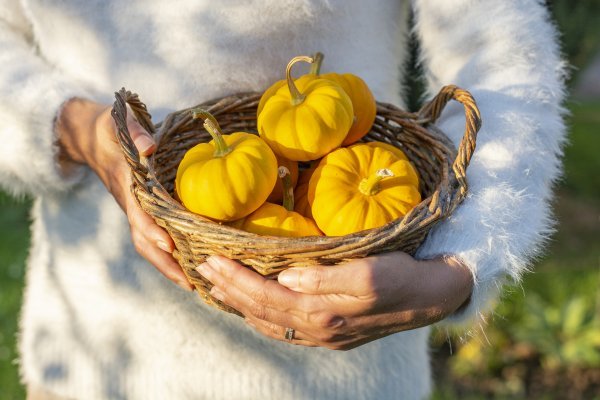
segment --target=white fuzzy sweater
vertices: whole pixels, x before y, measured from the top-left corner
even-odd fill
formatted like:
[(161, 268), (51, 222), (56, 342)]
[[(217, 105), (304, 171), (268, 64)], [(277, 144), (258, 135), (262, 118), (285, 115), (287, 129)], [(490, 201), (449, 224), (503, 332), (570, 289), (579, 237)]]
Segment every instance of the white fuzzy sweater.
[[(56, 163), (56, 139), (52, 123), (62, 103), (74, 95), (112, 104), (112, 93), (123, 86), (139, 93), (158, 122), (168, 112), (237, 91), (260, 91), (281, 76), (281, 69), (291, 57), (320, 50), (326, 54), (324, 69), (354, 73), (364, 78), (379, 100), (402, 104), (401, 76), (405, 62), (410, 2), (398, 0), (265, 0), (261, 1), (157, 0), (2, 0), (0, 10), (0, 185), (15, 194), (28, 193), (35, 196), (32, 242), (20, 331), (20, 365), (23, 381), (73, 399), (414, 399), (427, 397), (431, 386), (427, 346), (428, 328), (399, 333), (347, 352), (297, 347), (266, 339), (246, 327), (240, 319), (208, 308), (193, 294), (185, 293), (165, 279), (134, 252), (126, 217), (95, 175), (83, 168), (68, 178), (60, 175)], [(519, 278), (551, 229), (549, 206), (552, 182), (559, 176), (564, 127), (562, 118), (563, 70), (554, 29), (540, 0), (416, 0), (412, 3), (430, 95), (452, 82), (472, 92), (485, 119), (468, 173), (471, 194), (450, 219), (437, 226), (417, 255), (453, 254), (463, 259), (472, 270), (477, 283), (467, 310), (444, 321), (448, 324), (481, 318), (506, 278)], [(454, 104), (445, 111), (439, 125), (457, 144), (464, 129), (463, 108)]]

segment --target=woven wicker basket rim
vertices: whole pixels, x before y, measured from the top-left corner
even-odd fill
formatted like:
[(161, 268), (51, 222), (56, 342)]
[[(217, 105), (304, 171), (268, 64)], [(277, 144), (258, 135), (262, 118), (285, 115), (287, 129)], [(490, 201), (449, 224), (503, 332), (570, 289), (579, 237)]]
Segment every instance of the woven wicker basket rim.
[[(149, 193), (153, 194), (157, 205), (164, 207), (165, 216), (176, 218), (188, 223), (191, 228), (218, 228), (219, 232), (248, 239), (256, 239), (259, 235), (243, 231), (218, 223), (189, 211), (173, 198), (157, 179), (153, 166), (154, 156), (147, 158), (140, 156), (135, 147), (125, 124), (119, 124), (118, 110), (125, 110), (120, 117), (126, 116), (125, 104), (129, 104), (139, 122), (150, 132), (160, 138), (163, 132), (164, 122), (154, 125), (144, 103), (140, 101), (137, 95), (122, 88), (116, 95), (117, 99), (114, 106), (113, 115), (119, 126), (118, 137), (126, 157), (131, 167), (136, 182), (147, 188)], [(465, 133), (452, 166), (454, 173), (452, 180), (456, 179), (458, 183), (457, 195), (447, 199), (453, 208), (462, 201), (467, 192), (466, 170), (475, 146), (476, 135), (481, 125), (481, 118), (474, 100), (469, 93), (454, 86), (445, 86), (432, 101), (428, 103), (417, 113), (407, 113), (391, 104), (378, 102), (378, 110), (392, 110), (401, 114), (404, 118), (413, 120), (415, 124), (428, 125), (431, 133), (431, 125), (439, 116), (446, 103), (452, 98), (460, 102), (465, 106), (466, 123)], [(359, 238), (369, 237), (369, 232), (378, 228), (343, 236), (305, 237), (297, 238), (269, 237), (277, 243), (275, 247), (285, 243), (288, 251), (297, 246), (302, 247), (304, 242), (325, 247), (352, 242)], [(451, 194), (448, 187), (440, 187), (438, 191), (423, 199), (421, 204), (430, 204), (438, 196), (447, 197)], [(218, 111), (218, 107), (231, 97), (226, 97), (217, 101), (206, 102), (201, 105), (212, 104), (209, 108), (218, 116), (227, 112), (227, 107)], [(242, 99), (258, 101), (261, 94), (253, 93), (241, 93), (234, 96), (238, 99), (228, 106), (232, 108)], [(445, 140), (444, 146), (451, 146), (451, 141), (442, 133), (433, 129), (432, 140)], [(387, 229), (399, 225), (403, 225), (411, 218), (410, 214), (386, 224)], [(183, 113), (197, 106), (176, 112)]]

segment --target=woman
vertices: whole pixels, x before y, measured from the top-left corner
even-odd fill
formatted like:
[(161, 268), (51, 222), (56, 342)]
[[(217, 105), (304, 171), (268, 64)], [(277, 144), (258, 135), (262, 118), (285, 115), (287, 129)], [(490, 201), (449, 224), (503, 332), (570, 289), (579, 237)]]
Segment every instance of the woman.
[[(558, 176), (564, 128), (562, 119), (563, 71), (554, 29), (543, 6), (538, 1), (386, 0), (375, 2), (324, 0), (242, 2), (176, 1), (89, 2), (29, 0), (5, 0), (0, 7), (0, 102), (2, 153), (0, 160), (0, 183), (10, 192), (34, 194), (32, 249), (28, 267), (20, 336), (20, 372), (32, 398), (138, 399), (321, 398), (426, 398), (432, 388), (427, 350), (428, 326), (436, 321), (449, 325), (483, 318), (506, 278), (518, 279), (549, 232), (551, 183)], [(468, 173), (471, 194), (449, 219), (436, 227), (414, 258), (402, 253), (392, 253), (325, 269), (318, 267), (281, 274), (278, 282), (267, 281), (230, 260), (215, 256), (198, 269), (215, 284), (214, 295), (243, 312), (248, 323), (205, 306), (193, 292), (171, 255), (174, 245), (169, 236), (138, 208), (129, 191), (129, 170), (114, 139), (114, 125), (108, 112), (113, 92), (123, 86), (140, 94), (158, 122), (169, 112), (235, 92), (263, 90), (282, 75), (282, 68), (292, 56), (323, 51), (327, 56), (323, 70), (357, 73), (369, 84), (377, 99), (401, 105), (405, 90), (400, 84), (407, 52), (409, 6), (413, 9), (429, 95), (451, 82), (472, 92), (485, 120)], [(459, 106), (450, 106), (438, 124), (458, 144), (465, 121)], [(132, 118), (128, 123), (138, 149), (146, 155), (156, 149), (153, 141)]]

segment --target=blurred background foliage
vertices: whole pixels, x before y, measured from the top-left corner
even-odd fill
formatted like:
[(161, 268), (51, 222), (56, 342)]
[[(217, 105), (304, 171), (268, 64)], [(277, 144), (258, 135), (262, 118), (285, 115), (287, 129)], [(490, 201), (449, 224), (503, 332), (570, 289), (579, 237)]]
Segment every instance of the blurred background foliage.
[[(572, 94), (567, 104), (570, 114), (566, 119), (569, 130), (569, 143), (565, 149), (564, 176), (558, 185), (554, 208), (559, 224), (546, 253), (532, 268), (533, 273), (526, 274), (520, 285), (509, 289), (485, 325), (462, 337), (449, 335), (441, 331), (434, 331), (432, 338), (433, 368), (438, 384), (433, 399), (600, 399), (600, 173), (600, 97), (581, 99)], [(600, 0), (551, 0), (546, 2), (561, 33), (564, 54), (571, 64), (569, 87), (575, 94), (582, 73), (600, 54)]]
[[(432, 336), (433, 367), (437, 386), (433, 399), (600, 399), (600, 173), (600, 134), (600, 98), (583, 100), (571, 98), (566, 106), (572, 111), (567, 121), (570, 131), (570, 143), (565, 149), (565, 174), (557, 189), (557, 195), (554, 207), (559, 223), (557, 231), (543, 259), (539, 260), (519, 286), (508, 290), (486, 325), (475, 329), (467, 335), (458, 336), (435, 330)], [(16, 336), (29, 237), (29, 199), (15, 199), (0, 191), (0, 341), (0, 399), (23, 399), (24, 391), (19, 383), (16, 362)], [(573, 69), (568, 83), (571, 89), (576, 86), (580, 73), (600, 52), (600, 0), (551, 0), (546, 2), (562, 35), (563, 50)], [(411, 109), (417, 109), (421, 87), (418, 81), (405, 82), (412, 90)], [(419, 69), (413, 66), (413, 77)]]

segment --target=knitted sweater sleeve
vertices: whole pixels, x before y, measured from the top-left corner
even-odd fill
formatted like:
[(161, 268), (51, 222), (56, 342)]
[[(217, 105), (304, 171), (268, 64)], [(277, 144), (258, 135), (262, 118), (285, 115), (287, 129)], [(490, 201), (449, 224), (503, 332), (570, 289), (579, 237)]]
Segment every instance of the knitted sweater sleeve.
[(86, 95), (83, 89), (66, 75), (49, 64), (36, 50), (33, 31), (18, 0), (3, 0), (0, 5), (0, 95), (0, 173), (0, 187), (15, 195), (33, 195), (66, 190), (81, 179), (83, 168), (75, 170), (67, 176), (63, 176), (57, 164), (57, 139), (54, 129), (55, 116), (63, 103), (69, 98)]
[[(471, 269), (475, 284), (470, 301), (465, 308), (446, 319), (442, 324), (453, 325), (483, 318), (498, 295), (504, 282), (519, 280), (553, 229), (549, 206), (553, 182), (560, 176), (562, 147), (565, 132), (562, 103), (564, 99), (564, 65), (561, 59), (556, 32), (549, 19), (549, 13), (540, 1), (448, 0), (414, 0), (413, 4), (415, 15), (415, 31), (420, 43), (422, 65), (425, 71), (429, 95), (433, 95), (444, 85), (453, 83), (471, 92), (480, 107), (483, 124), (478, 136), (476, 149), (467, 173), (470, 194), (452, 216), (435, 227), (417, 255), (420, 259), (443, 254), (457, 256)], [(460, 105), (454, 104), (443, 112), (439, 125), (457, 145), (464, 130), (464, 114)]]

